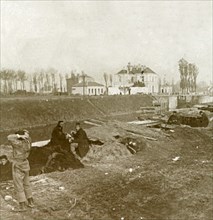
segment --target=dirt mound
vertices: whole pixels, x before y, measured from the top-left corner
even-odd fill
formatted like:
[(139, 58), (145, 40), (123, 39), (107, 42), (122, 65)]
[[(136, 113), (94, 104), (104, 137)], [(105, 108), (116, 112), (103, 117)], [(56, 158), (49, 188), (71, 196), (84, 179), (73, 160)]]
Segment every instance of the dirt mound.
[(125, 158), (131, 156), (131, 154), (129, 150), (127, 149), (125, 145), (115, 142), (106, 142), (104, 145), (100, 146), (95, 145), (91, 146), (89, 151), (87, 155), (83, 158), (83, 163), (89, 162), (93, 163), (96, 162), (100, 162), (104, 163), (108, 161), (114, 161), (119, 158)]
[(99, 146), (95, 145), (91, 145), (88, 153), (84, 159), (83, 158), (83, 162), (103, 162), (115, 160), (115, 161), (119, 158), (125, 158), (130, 156), (142, 150), (146, 147), (146, 142), (144, 138), (139, 136), (135, 136), (129, 133), (126, 129), (121, 126), (122, 125), (127, 124), (123, 122), (120, 123), (115, 121), (113, 122), (109, 122), (104, 124), (104, 125), (97, 127), (93, 127), (87, 130), (87, 133), (90, 138), (95, 138), (99, 140), (104, 143), (103, 145)]

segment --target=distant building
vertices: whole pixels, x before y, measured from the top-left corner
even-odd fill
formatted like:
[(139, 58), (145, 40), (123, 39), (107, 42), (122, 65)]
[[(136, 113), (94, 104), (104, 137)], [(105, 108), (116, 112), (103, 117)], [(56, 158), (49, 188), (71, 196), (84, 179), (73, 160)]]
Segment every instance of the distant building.
[[(117, 78), (116, 82), (115, 83), (115, 87), (118, 87), (123, 88), (124, 94), (129, 94), (125, 92), (129, 90), (130, 87), (130, 92), (131, 94), (131, 88), (134, 87), (147, 87), (143, 91), (147, 93), (159, 93), (159, 76), (152, 70), (148, 67), (140, 65), (134, 66), (132, 66), (129, 62), (127, 66), (127, 67), (122, 69), (116, 74)], [(127, 88), (126, 90), (124, 89)], [(136, 90), (135, 88), (134, 91)]]
[(73, 86), (79, 83), (80, 83), (84, 84), (83, 83), (87, 84), (89, 82), (94, 82), (94, 79), (91, 77), (85, 74), (80, 75), (78, 74), (74, 75), (76, 74), (72, 74), (70, 78), (66, 79), (67, 85), (67, 91), (69, 95), (73, 94)]
[(173, 86), (168, 84), (169, 83), (166, 83), (160, 86), (160, 93), (165, 94), (169, 94), (167, 95), (173, 94)]
[(72, 89), (73, 85), (77, 84), (78, 83), (78, 79), (74, 77), (73, 77), (66, 79), (67, 85), (67, 92), (70, 96), (72, 93)]
[(72, 94), (77, 95), (103, 95), (105, 92), (105, 86), (96, 82), (95, 82), (90, 81), (85, 83), (81, 82), (72, 86)]

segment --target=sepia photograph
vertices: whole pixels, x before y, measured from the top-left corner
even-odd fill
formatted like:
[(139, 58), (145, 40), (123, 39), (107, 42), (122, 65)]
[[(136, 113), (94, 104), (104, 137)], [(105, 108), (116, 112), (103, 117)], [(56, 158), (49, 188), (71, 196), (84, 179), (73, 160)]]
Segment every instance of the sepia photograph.
[(0, 220), (213, 220), (213, 59), (212, 54), (213, 0), (0, 0)]

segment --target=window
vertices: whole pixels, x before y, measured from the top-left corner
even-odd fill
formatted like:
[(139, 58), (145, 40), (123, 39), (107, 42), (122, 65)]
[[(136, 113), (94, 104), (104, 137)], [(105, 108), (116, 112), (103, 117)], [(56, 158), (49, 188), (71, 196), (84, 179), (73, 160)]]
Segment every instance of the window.
[(144, 76), (140, 77), (142, 78), (142, 82), (144, 82)]
[(90, 87), (88, 90), (88, 94), (90, 94)]
[(91, 89), (91, 93), (93, 94), (93, 89)]

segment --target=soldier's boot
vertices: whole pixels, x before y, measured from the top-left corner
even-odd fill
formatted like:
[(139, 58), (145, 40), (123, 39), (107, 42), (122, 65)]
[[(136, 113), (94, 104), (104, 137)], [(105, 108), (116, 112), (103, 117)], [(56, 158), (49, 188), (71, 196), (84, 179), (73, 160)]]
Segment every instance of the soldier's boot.
[(27, 211), (25, 204), (25, 202), (20, 202), (19, 205), (19, 207), (13, 209), (14, 212), (23, 212)]
[(28, 198), (28, 207), (32, 208), (36, 205), (34, 205), (34, 201), (33, 198)]

